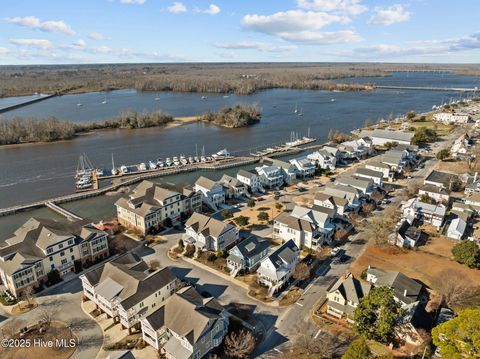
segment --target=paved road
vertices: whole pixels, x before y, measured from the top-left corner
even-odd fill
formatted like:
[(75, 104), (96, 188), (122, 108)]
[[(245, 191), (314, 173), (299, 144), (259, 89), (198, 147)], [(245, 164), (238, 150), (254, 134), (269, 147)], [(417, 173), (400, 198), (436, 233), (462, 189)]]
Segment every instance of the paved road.
[(40, 305), (33, 310), (24, 314), (11, 317), (3, 322), (2, 325), (13, 319), (22, 321), (24, 325), (29, 323), (33, 323), (39, 320), (44, 310), (54, 313), (53, 318), (69, 325), (72, 330), (79, 340), (79, 346), (71, 358), (76, 359), (90, 359), (96, 357), (103, 343), (103, 332), (96, 322), (83, 312), (80, 306), (82, 287), (80, 279), (76, 278), (60, 286), (55, 288), (48, 294), (37, 297), (36, 300)]

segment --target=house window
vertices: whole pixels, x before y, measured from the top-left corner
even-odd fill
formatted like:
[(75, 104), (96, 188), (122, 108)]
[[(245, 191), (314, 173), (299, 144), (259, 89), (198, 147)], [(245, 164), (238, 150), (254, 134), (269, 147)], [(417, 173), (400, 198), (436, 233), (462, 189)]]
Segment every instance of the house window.
[(53, 256), (51, 256), (49, 257), (50, 261), (53, 261)]
[(144, 307), (144, 303), (142, 302), (140, 302), (139, 307), (142, 308)]
[(59, 244), (59, 249), (63, 248), (63, 244), (61, 244), (63, 243)]
[(73, 255), (72, 254), (71, 258), (74, 262), (75, 259), (75, 256)]
[(67, 263), (67, 259), (62, 259), (61, 262), (62, 264), (66, 264)]
[(64, 256), (66, 254), (62, 251), (60, 254), (60, 256)]
[(73, 248), (70, 248), (70, 252), (72, 253), (73, 252)]
[(53, 248), (48, 248), (47, 251), (48, 255), (49, 254), (53, 252)]
[(55, 269), (55, 264), (51, 264), (51, 268), (52, 270)]

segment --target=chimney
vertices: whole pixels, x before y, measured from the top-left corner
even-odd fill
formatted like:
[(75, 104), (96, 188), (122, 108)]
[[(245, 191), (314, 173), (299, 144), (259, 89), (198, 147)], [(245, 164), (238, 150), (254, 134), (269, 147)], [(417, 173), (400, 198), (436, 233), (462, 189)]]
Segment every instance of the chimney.
[(405, 289), (404, 292), (404, 297), (407, 297), (407, 289)]

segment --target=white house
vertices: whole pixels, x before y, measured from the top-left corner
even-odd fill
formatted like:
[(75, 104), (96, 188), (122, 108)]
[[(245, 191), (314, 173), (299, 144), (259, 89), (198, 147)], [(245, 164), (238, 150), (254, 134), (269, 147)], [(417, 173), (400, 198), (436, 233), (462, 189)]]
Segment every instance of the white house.
[(237, 178), (224, 174), (219, 182), (223, 187), (226, 198), (237, 198), (237, 199), (246, 197), (247, 193), (247, 185), (237, 179)]
[(201, 193), (202, 197), (202, 201), (207, 205), (216, 211), (220, 207), (225, 204), (225, 193), (223, 189), (222, 185), (208, 178), (201, 176), (196, 180), (194, 187), (194, 191)]
[(344, 199), (348, 201), (348, 209), (354, 211), (359, 208), (361, 204), (360, 201), (361, 192), (355, 188), (341, 184), (327, 183), (323, 189), (323, 193), (336, 197)]
[(187, 221), (185, 224), (185, 242), (194, 244), (199, 250), (219, 251), (223, 251), (239, 240), (239, 232), (236, 226), (222, 222), (209, 216), (198, 213), (194, 213)]
[(420, 219), (427, 223), (431, 223), (438, 230), (442, 226), (444, 219), (446, 211), (446, 207), (441, 204), (434, 204), (426, 203), (422, 202), (419, 198), (412, 198), (405, 202), (402, 206), (403, 218), (407, 220), (411, 225), (415, 219)]
[(293, 240), (289, 240), (278, 248), (261, 262), (260, 266), (257, 270), (259, 283), (262, 283), (270, 288), (270, 296), (284, 286), (291, 277), (299, 260), (299, 255), (300, 251)]
[(374, 183), (372, 179), (350, 177), (345, 175), (337, 178), (336, 181), (339, 185), (349, 186), (354, 188), (360, 191), (361, 195), (367, 197), (373, 193), (374, 189)]
[(325, 241), (330, 241), (334, 233), (335, 227), (332, 220), (335, 215), (335, 210), (323, 207), (307, 208), (296, 205), (291, 213), (283, 212), (274, 219), (273, 238), (280, 239), (284, 242), (293, 240), (299, 249), (304, 247), (316, 249)]
[(290, 160), (290, 162), (295, 168), (298, 177), (304, 178), (307, 177), (313, 177), (315, 173), (315, 165), (306, 157), (302, 157), (298, 158), (295, 158)]
[(467, 220), (459, 216), (451, 221), (447, 231), (447, 237), (451, 239), (460, 240), (462, 239), (465, 233), (467, 226)]
[(421, 196), (428, 196), (428, 198), (432, 199), (436, 202), (444, 203), (448, 204), (450, 200), (450, 196), (449, 191), (446, 190), (446, 189), (429, 184), (427, 184), (422, 186), (419, 190), (418, 195)]
[(247, 187), (252, 193), (262, 191), (260, 180), (259, 176), (255, 173), (241, 169), (237, 173), (236, 177), (240, 182), (244, 183)]
[(324, 207), (330, 209), (334, 210), (337, 215), (343, 216), (348, 209), (348, 201), (344, 198), (342, 198), (326, 194), (327, 193), (318, 192), (314, 198), (314, 206)]
[(323, 148), (307, 155), (307, 157), (313, 164), (322, 169), (326, 169), (333, 170), (336, 168), (337, 159), (335, 155), (330, 153), (325, 149)]
[(418, 244), (421, 237), (421, 231), (418, 227), (413, 226), (405, 220), (402, 220), (399, 225), (396, 233), (392, 233), (389, 237), (389, 243), (397, 246), (403, 248), (415, 248)]
[(453, 173), (444, 172), (435, 170), (432, 170), (429, 175), (428, 175), (424, 181), (424, 184), (436, 186), (440, 188), (448, 189), (449, 186), (452, 181), (458, 179), (458, 175)]
[(381, 172), (373, 170), (366, 168), (357, 168), (354, 174), (356, 178), (361, 178), (373, 181), (376, 187), (382, 187), (383, 185), (383, 172)]
[(265, 160), (265, 164), (268, 165), (277, 166), (280, 170), (280, 172), (283, 176), (284, 183), (289, 184), (290, 184), (294, 181), (297, 176), (297, 169), (292, 163), (276, 159), (268, 158), (270, 159)]
[(278, 188), (282, 186), (284, 182), (284, 177), (282, 173), (281, 168), (275, 165), (266, 166), (268, 165), (264, 165), (261, 167), (257, 167), (256, 170), (259, 176), (262, 187), (274, 188)]
[(386, 164), (385, 164), (381, 162), (373, 161), (365, 164), (365, 168), (371, 170), (382, 173), (384, 179), (390, 179), (391, 177), (390, 168), (391, 167)]
[(342, 159), (360, 159), (365, 158), (373, 153), (373, 149), (371, 141), (366, 138), (360, 138), (354, 140), (343, 142), (338, 145), (338, 149), (342, 152)]

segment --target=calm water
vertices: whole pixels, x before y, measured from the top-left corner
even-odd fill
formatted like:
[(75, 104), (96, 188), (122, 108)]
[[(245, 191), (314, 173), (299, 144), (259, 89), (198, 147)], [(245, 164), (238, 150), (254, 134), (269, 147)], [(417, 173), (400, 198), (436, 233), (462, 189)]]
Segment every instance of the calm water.
[[(208, 154), (225, 147), (235, 154), (245, 154), (255, 147), (264, 147), (289, 140), (291, 130), (306, 135), (309, 128), (312, 136), (325, 141), (330, 129), (349, 131), (364, 124), (365, 119), (370, 118), (374, 120), (392, 114), (397, 115), (412, 110), (419, 112), (430, 110), (433, 104), (438, 104), (451, 98), (460, 98), (461, 94), (456, 92), (379, 90), (372, 92), (347, 92), (305, 91), (278, 89), (260, 92), (251, 96), (232, 96), (225, 98), (221, 95), (208, 95), (203, 101), (200, 94), (157, 93), (140, 93), (130, 90), (115, 91), (108, 94), (94, 93), (62, 96), (37, 103), (3, 114), (4, 117), (23, 116), (47, 117), (52, 115), (64, 119), (77, 122), (92, 121), (109, 118), (124, 110), (149, 111), (161, 110), (176, 116), (193, 115), (238, 103), (258, 103), (262, 108), (263, 117), (260, 123), (252, 127), (240, 129), (225, 129), (206, 124), (196, 124), (168, 129), (157, 128), (131, 131), (123, 130), (104, 131), (90, 136), (83, 136), (71, 141), (55, 143), (0, 148), (0, 208), (73, 192), (73, 175), (79, 155), (85, 153), (96, 166), (111, 167), (111, 155), (114, 155), (116, 165), (141, 163), (150, 159), (170, 157), (181, 154), (195, 154), (195, 144), (200, 150), (203, 145)], [(478, 86), (480, 79), (446, 74), (420, 73), (400, 73), (388, 78), (362, 79), (385, 84), (413, 86), (426, 84), (445, 87), (471, 87)], [(302, 117), (293, 114), (295, 105), (304, 112)], [(108, 105), (101, 104), (106, 95)]]

